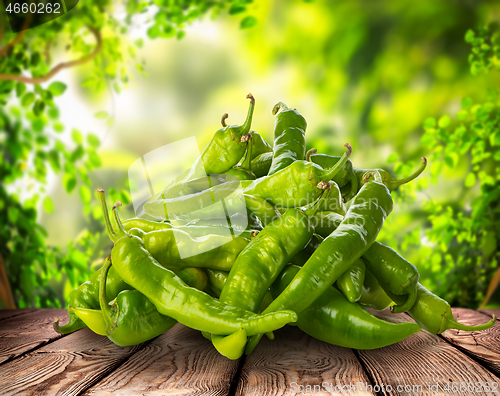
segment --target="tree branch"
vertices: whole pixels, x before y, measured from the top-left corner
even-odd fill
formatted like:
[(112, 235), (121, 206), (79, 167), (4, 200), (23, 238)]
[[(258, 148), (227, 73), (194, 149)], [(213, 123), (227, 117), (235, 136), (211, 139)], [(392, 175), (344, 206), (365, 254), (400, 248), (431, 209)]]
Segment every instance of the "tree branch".
[(2, 289), (0, 291), (0, 297), (4, 303), (4, 307), (8, 309), (16, 309), (15, 301), (12, 292), (3, 261), (1, 254), (0, 256), (0, 285), (2, 285)]
[(97, 44), (95, 49), (88, 55), (80, 59), (67, 62), (60, 63), (50, 70), (46, 75), (39, 77), (28, 77), (20, 75), (6, 74), (0, 74), (0, 80), (6, 80), (17, 81), (34, 84), (41, 83), (45, 82), (49, 80), (60, 71), (64, 69), (69, 68), (83, 64), (91, 60), (101, 51), (102, 47), (102, 40), (100, 32), (94, 28), (88, 25), (89, 30), (93, 33), (96, 39)]
[(0, 57), (1, 57), (6, 54), (10, 47), (14, 46), (21, 41), (25, 34), (27, 30), (22, 30), (11, 42), (7, 43), (4, 47), (0, 49)]

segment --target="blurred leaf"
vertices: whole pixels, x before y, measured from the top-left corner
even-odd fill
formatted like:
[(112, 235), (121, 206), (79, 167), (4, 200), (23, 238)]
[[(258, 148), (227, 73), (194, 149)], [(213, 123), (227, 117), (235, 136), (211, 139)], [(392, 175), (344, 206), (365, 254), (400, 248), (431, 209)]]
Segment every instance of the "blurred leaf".
[(63, 94), (66, 90), (67, 88), (66, 84), (65, 84), (61, 82), (53, 82), (49, 85), (48, 89), (50, 93), (54, 96), (59, 96)]
[(36, 98), (34, 93), (32, 92), (27, 92), (23, 97), (21, 101), (21, 105), (24, 107), (28, 107), (29, 106), (34, 102), (35, 98)]
[(468, 173), (468, 174), (465, 181), (465, 186), (468, 187), (472, 187), (476, 182), (476, 177), (474, 173)]
[(246, 7), (243, 5), (236, 3), (229, 8), (229, 9), (228, 13), (231, 15), (235, 15), (246, 11)]
[(100, 145), (100, 141), (96, 134), (91, 133), (87, 135), (87, 141), (92, 147), (96, 148)]
[(43, 203), (43, 209), (48, 213), (53, 213), (54, 211), (54, 207), (52, 199), (48, 196), (44, 198)]
[(100, 111), (94, 114), (95, 118), (101, 119), (105, 119), (108, 118), (108, 113), (105, 111)]
[(240, 24), (240, 28), (243, 29), (251, 28), (258, 24), (257, 23), (257, 18), (256, 18), (253, 16), (247, 16), (241, 20)]

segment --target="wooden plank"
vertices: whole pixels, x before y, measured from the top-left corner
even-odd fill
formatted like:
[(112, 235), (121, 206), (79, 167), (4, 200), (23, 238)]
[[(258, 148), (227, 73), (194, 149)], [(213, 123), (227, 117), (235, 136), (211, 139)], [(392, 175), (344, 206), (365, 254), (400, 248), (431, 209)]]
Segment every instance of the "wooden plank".
[[(236, 392), (237, 395), (287, 395), (302, 394), (315, 395), (338, 394), (375, 394), (375, 392), (357, 392), (356, 387), (359, 382), (365, 384), (370, 382), (357, 358), (351, 349), (335, 346), (315, 339), (302, 332), (298, 327), (287, 326), (275, 332), (275, 340), (271, 341), (264, 336), (255, 350), (245, 360)], [(336, 386), (345, 388), (335, 390)], [(351, 384), (355, 389), (348, 388)]]
[[(497, 374), (500, 374), (500, 324), (498, 321), (491, 329), (473, 332), (457, 330), (447, 330), (441, 336), (451, 343), (459, 348), (463, 352), (471, 356), (489, 369), (493, 371)], [(490, 310), (484, 313), (462, 308), (453, 308), (452, 310), (455, 317), (459, 322), (468, 325), (475, 325), (487, 322), (493, 313), (499, 316), (500, 310)]]
[(3, 395), (75, 395), (80, 394), (112, 371), (140, 348), (140, 346), (130, 347), (119, 347), (115, 345), (105, 337), (97, 335), (88, 329), (82, 329), (42, 347), (15, 360), (1, 366), (0, 387)]
[(86, 396), (119, 394), (121, 396), (129, 395), (133, 396), (138, 395), (228, 395), (232, 381), (238, 369), (238, 361), (233, 361), (224, 357), (217, 352), (210, 341), (204, 338), (199, 331), (177, 324), (170, 330), (154, 340), (135, 354), (121, 366), (85, 393)]
[[(462, 395), (493, 394), (499, 394), (485, 392), (483, 387), (479, 392), (476, 383), (495, 383), (500, 384), (500, 379), (495, 375), (441, 338), (423, 330), (400, 342), (383, 348), (359, 351), (359, 356), (373, 381), (385, 387), (380, 390), (380, 394), (389, 395), (445, 395), (458, 394)], [(377, 315), (394, 322), (412, 321), (410, 317), (405, 314), (393, 315), (385, 312)], [(471, 387), (468, 389), (460, 389), (461, 383)], [(458, 388), (454, 390), (452, 388), (455, 383)]]
[(54, 331), (53, 327), (53, 323), (57, 317), (62, 317), (67, 315), (65, 309), (40, 309), (31, 313), (14, 317), (0, 321), (0, 364), (13, 359), (29, 351), (61, 337), (63, 337)]
[(34, 309), (0, 309), (0, 320), (2, 320), (21, 315), (37, 311)]

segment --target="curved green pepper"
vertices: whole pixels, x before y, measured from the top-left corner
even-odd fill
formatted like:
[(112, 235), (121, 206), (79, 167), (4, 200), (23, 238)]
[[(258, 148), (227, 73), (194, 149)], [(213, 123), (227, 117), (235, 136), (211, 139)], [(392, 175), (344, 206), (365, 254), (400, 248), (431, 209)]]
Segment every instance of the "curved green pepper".
[[(245, 123), (240, 126), (230, 125), (222, 128), (217, 131), (208, 145), (200, 156), (191, 167), (191, 168), (169, 182), (165, 189), (159, 194), (157, 199), (175, 197), (179, 195), (179, 189), (185, 188), (185, 183), (193, 179), (212, 174), (222, 174), (237, 164), (244, 154), (247, 143), (242, 137), (250, 131), (255, 103), (254, 97), (250, 94), (246, 95), (250, 100), (250, 105)], [(227, 114), (224, 114), (223, 119), (227, 118)]]
[[(323, 237), (317, 234), (313, 234), (312, 238), (303, 250), (298, 253), (290, 259), (290, 263), (300, 266), (304, 265), (314, 252), (320, 245), (323, 240)], [(314, 216), (309, 217), (310, 222), (314, 229), (314, 225), (311, 220)]]
[(391, 306), (391, 311), (395, 313), (399, 313), (407, 311), (413, 306), (417, 297), (417, 285), (419, 278), (419, 274), (415, 266), (410, 263), (391, 248), (377, 242), (374, 242), (367, 251), (362, 255), (367, 267), (377, 279), (380, 285), (389, 297), (393, 295), (406, 296), (406, 300), (404, 303)]
[[(249, 243), (252, 232), (246, 231), (244, 235), (236, 237), (228, 231), (227, 235), (215, 234), (203, 234), (198, 238), (185, 231), (172, 228), (145, 233), (139, 229), (130, 229), (130, 235), (139, 237), (148, 251), (162, 266), (170, 268), (183, 267), (193, 267), (229, 270), (240, 252)], [(119, 237), (112, 229), (108, 214), (104, 191), (98, 188), (98, 194), (100, 201), (108, 235), (114, 243)], [(114, 210), (115, 222), (121, 224), (116, 210)], [(121, 206), (121, 202), (117, 202), (115, 206)], [(191, 232), (198, 232), (195, 227)]]
[(304, 159), (305, 155), (305, 132), (307, 125), (305, 118), (295, 110), (288, 108), (284, 103), (278, 102), (273, 109), (272, 114), (277, 116), (275, 124), (274, 135), (273, 160), (268, 174), (272, 175), (288, 166), (295, 161)]
[[(102, 271), (102, 267), (92, 275), (90, 279), (75, 289), (70, 294), (68, 308), (69, 321), (67, 325), (59, 326), (59, 318), (56, 319), (53, 326), (55, 331), (61, 334), (67, 334), (86, 327), (85, 323), (75, 314), (75, 309), (99, 309), (99, 287)], [(118, 295), (121, 291), (126, 290), (131, 288), (120, 277), (114, 269), (110, 271), (106, 281), (108, 299), (112, 299)]]
[[(223, 303), (196, 289), (189, 287), (171, 271), (161, 266), (146, 249), (141, 239), (126, 233), (118, 217), (114, 216), (117, 229), (116, 234), (117, 238), (111, 254), (111, 261), (122, 279), (127, 283), (145, 295), (155, 306), (161, 314), (169, 316), (188, 327), (218, 335), (227, 335), (232, 334), (241, 329), (245, 329), (249, 335), (276, 330), (297, 319), (297, 315), (292, 311), (286, 311), (276, 312), (269, 315), (258, 315)], [(118, 210), (115, 205), (114, 210)], [(147, 277), (142, 276), (147, 273)]]
[[(340, 159), (340, 156), (332, 156), (325, 154), (317, 154), (317, 150), (313, 148), (308, 151), (306, 155), (306, 161), (310, 161), (320, 166), (324, 169), (330, 168), (336, 164)], [(346, 163), (343, 170), (337, 173), (332, 180), (340, 187), (347, 185), (351, 180), (355, 179), (351, 160), (349, 159)]]
[[(423, 328), (433, 334), (440, 334), (448, 329), (455, 329), (467, 331), (476, 331), (490, 329), (496, 322), (496, 316), (492, 314), (492, 319), (486, 323), (480, 325), (470, 326), (459, 323), (454, 317), (452, 311), (451, 307), (448, 302), (427, 290), (427, 289), (419, 283), (417, 285), (417, 297), (414, 305), (410, 308), (408, 312), (413, 319)], [(403, 303), (406, 297), (402, 296), (392, 295), (394, 301), (399, 304)]]
[(399, 186), (407, 183), (413, 180), (419, 176), (425, 169), (427, 164), (427, 160), (425, 157), (421, 157), (422, 161), (421, 165), (414, 173), (407, 177), (402, 179), (398, 180), (394, 178), (386, 171), (382, 169), (376, 169), (370, 170), (355, 168), (353, 168), (353, 172), (357, 180), (360, 189), (364, 185), (367, 180), (366, 180), (364, 176), (367, 172), (379, 172), (382, 178), (382, 182), (386, 185), (390, 192)]
[[(106, 295), (105, 281), (100, 283), (100, 298), (101, 310), (87, 309), (76, 309), (75, 312), (86, 324), (95, 333), (106, 336), (117, 345), (124, 346), (136, 345), (155, 337), (170, 329), (177, 322), (171, 318), (159, 314), (153, 304), (142, 294), (136, 290), (128, 290), (120, 292), (116, 298), (109, 304)], [(191, 286), (203, 288), (206, 283), (206, 276), (204, 272), (198, 269), (188, 268), (177, 273), (180, 278)], [(106, 274), (110, 267), (111, 263), (108, 257), (103, 268), (103, 275), (102, 279), (106, 279)]]
[[(386, 218), (392, 210), (393, 202), (389, 191), (386, 186), (376, 180), (365, 184), (355, 198), (344, 219), (337, 229), (325, 239), (297, 274), (290, 284), (273, 302), (263, 313), (279, 311), (283, 309), (293, 309), (297, 314), (308, 307), (312, 300), (316, 299), (346, 271), (354, 261), (361, 257), (375, 240)], [(247, 355), (254, 349), (262, 335), (258, 335), (250, 339), (246, 351)]]
[[(380, 348), (400, 341), (421, 330), (420, 326), (412, 322), (400, 323), (393, 323), (382, 320), (370, 314), (360, 304), (349, 302), (342, 293), (330, 286), (307, 308), (299, 313), (296, 325), (306, 333), (318, 339), (332, 344), (355, 349), (371, 349)], [(271, 289), (273, 296), (278, 296), (290, 283), (301, 268), (294, 266), (288, 266), (273, 285)]]
[(348, 142), (346, 146), (348, 150), (337, 164), (331, 168), (323, 170), (320, 166), (310, 162), (297, 160), (285, 168), (272, 175), (258, 179), (252, 182), (246, 181), (242, 181), (244, 193), (265, 199), (274, 205), (277, 209), (284, 208), (305, 206), (315, 201), (321, 193), (326, 183), (334, 178), (334, 177), (344, 166), (352, 150)]
[(282, 216), (266, 226), (241, 252), (232, 267), (227, 281), (220, 295), (220, 300), (231, 305), (254, 312), (258, 309), (267, 290), (291, 258), (304, 249), (311, 239), (314, 230), (309, 223), (308, 217), (314, 214), (321, 205), (322, 198), (319, 198), (312, 206), (303, 211), (292, 208), (288, 209)]
[(273, 152), (267, 152), (255, 157), (251, 162), (251, 167), (252, 171), (256, 176), (258, 178), (268, 175), (269, 170), (271, 166), (273, 157)]
[(251, 156), (251, 160), (253, 160), (257, 157), (265, 153), (273, 152), (273, 149), (271, 145), (256, 131), (251, 131), (252, 136), (253, 140), (253, 150)]
[(345, 217), (335, 212), (331, 212), (325, 211), (323, 212), (319, 212), (312, 216), (310, 220), (313, 225), (315, 229), (315, 232), (324, 238), (328, 237), (341, 223)]
[(369, 306), (377, 310), (381, 311), (387, 308), (392, 302), (391, 298), (387, 296), (387, 295), (379, 284), (375, 276), (374, 276), (365, 265), (365, 277), (361, 297), (359, 300), (359, 303)]
[(360, 300), (362, 294), (363, 288), (363, 284), (365, 276), (365, 266), (364, 262), (360, 259), (358, 259), (337, 279), (336, 284), (339, 289), (350, 302), (356, 302)]

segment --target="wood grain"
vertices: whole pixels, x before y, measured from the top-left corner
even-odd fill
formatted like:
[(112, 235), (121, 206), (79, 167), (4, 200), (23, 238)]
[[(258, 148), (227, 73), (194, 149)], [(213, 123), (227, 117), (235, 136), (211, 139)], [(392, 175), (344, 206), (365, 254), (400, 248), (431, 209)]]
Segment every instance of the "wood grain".
[(229, 360), (218, 353), (209, 340), (205, 339), (200, 332), (178, 324), (170, 330), (154, 340), (135, 354), (111, 374), (86, 392), (85, 396), (118, 394), (121, 396), (134, 395), (229, 395), (231, 383), (237, 371), (238, 361)]
[[(477, 391), (462, 390), (457, 393), (446, 389), (446, 385), (451, 386), (455, 383), (475, 384), (479, 382), (496, 382), (500, 384), (500, 379), (482, 366), (438, 336), (434, 335), (423, 330), (396, 344), (373, 350), (363, 350), (358, 353), (370, 377), (379, 385), (384, 384), (385, 388), (379, 392), (385, 395), (449, 395), (453, 394), (468, 395), (478, 395)], [(385, 312), (378, 315), (394, 322), (403, 322), (412, 320), (407, 314), (393, 315)], [(387, 389), (387, 385), (392, 386), (392, 391)], [(482, 394), (489, 394), (482, 389)], [(405, 389), (404, 387), (408, 385), (412, 387)], [(402, 389), (396, 388), (402, 385)]]
[(2, 320), (21, 315), (37, 311), (34, 309), (1, 309), (0, 312), (0, 320)]
[(53, 330), (53, 323), (57, 317), (66, 316), (66, 310), (62, 309), (40, 309), (30, 313), (13, 317), (0, 321), (0, 364), (13, 359), (29, 351), (62, 337), (62, 336)]
[[(340, 390), (335, 394), (335, 386), (345, 386), (351, 384), (355, 387), (358, 382), (365, 384), (370, 382), (356, 356), (350, 349), (336, 346), (317, 340), (304, 333), (297, 327), (288, 326), (275, 332), (275, 340), (271, 341), (264, 336), (255, 350), (245, 360), (236, 392), (237, 395), (281, 395), (304, 394), (312, 395), (341, 394)], [(342, 394), (370, 395), (376, 393), (368, 392), (362, 393), (345, 389)], [(300, 392), (300, 385), (304, 386), (301, 394)], [(326, 387), (321, 386), (325, 383)]]
[(97, 382), (121, 364), (131, 355), (141, 347), (117, 347), (105, 337), (97, 335), (88, 329), (82, 329), (1, 366), (0, 387), (4, 396), (13, 395), (78, 395)]
[[(489, 369), (500, 375), (500, 324), (498, 321), (493, 327), (487, 330), (473, 332), (457, 330), (446, 330), (441, 336), (465, 353), (471, 356)], [(474, 325), (484, 323), (490, 320), (492, 314), (500, 315), (500, 310), (489, 310), (484, 313), (462, 308), (453, 308), (452, 311), (456, 319), (461, 323), (468, 325)]]

